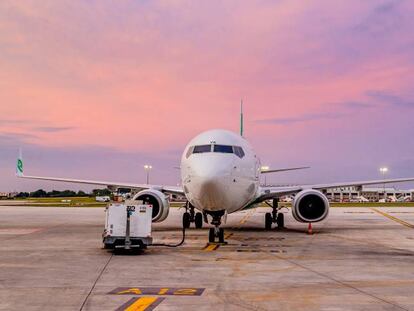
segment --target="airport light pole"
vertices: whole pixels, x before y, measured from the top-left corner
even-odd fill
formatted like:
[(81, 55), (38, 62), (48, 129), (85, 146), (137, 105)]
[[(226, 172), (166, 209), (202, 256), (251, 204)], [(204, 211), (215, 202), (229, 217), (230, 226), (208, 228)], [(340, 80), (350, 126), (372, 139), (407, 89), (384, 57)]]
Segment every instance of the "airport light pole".
[[(268, 170), (271, 168), (268, 166), (261, 166), (261, 171), (263, 172)], [(266, 175), (265, 173), (264, 178), (265, 178), (264, 183), (265, 187), (267, 184), (267, 180)]]
[[(379, 171), (380, 171), (382, 175), (382, 179), (385, 179), (385, 174), (388, 172), (388, 168), (386, 167), (380, 167)], [(385, 182), (383, 185), (384, 201), (386, 196), (385, 193)]]
[(150, 165), (144, 165), (144, 169), (146, 172), (146, 184), (149, 184), (149, 177), (150, 171), (152, 168), (152, 166)]

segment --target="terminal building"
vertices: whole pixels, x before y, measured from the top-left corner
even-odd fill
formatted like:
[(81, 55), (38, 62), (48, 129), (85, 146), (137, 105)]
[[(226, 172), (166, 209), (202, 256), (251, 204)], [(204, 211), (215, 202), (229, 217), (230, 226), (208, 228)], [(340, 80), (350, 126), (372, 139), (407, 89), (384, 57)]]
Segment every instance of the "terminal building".
[(414, 201), (414, 189), (408, 190), (403, 190), (397, 189), (393, 187), (366, 187), (350, 187), (336, 188), (328, 189), (324, 192), (328, 198), (332, 202), (376, 202), (380, 201), (397, 202), (405, 202)]

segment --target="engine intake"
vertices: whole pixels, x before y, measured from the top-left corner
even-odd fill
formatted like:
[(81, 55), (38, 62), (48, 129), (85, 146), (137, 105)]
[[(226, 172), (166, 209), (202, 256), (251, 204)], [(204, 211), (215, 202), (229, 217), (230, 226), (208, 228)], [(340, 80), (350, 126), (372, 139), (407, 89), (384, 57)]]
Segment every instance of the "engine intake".
[(323, 220), (328, 216), (329, 208), (329, 204), (328, 200), (324, 194), (317, 190), (312, 189), (308, 189), (300, 192), (296, 195), (292, 203), (292, 212), (293, 216), (297, 221), (304, 222), (318, 222)]
[(152, 205), (153, 210), (152, 211), (152, 222), (161, 222), (166, 219), (169, 213), (170, 204), (166, 196), (161, 192), (157, 190), (152, 189), (148, 189), (137, 193), (133, 198), (133, 200), (142, 200), (144, 204), (148, 204)]

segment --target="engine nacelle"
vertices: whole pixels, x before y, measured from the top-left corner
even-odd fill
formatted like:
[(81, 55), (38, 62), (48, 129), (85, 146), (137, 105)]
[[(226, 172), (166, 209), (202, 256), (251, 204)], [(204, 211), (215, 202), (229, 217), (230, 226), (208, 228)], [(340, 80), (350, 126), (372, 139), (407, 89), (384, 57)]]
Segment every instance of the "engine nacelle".
[(144, 204), (148, 204), (152, 205), (153, 210), (152, 211), (152, 222), (161, 222), (166, 219), (169, 213), (170, 204), (166, 196), (161, 192), (157, 190), (152, 189), (148, 189), (137, 193), (133, 198), (133, 200), (142, 200)]
[(292, 203), (292, 212), (293, 216), (297, 221), (304, 222), (316, 222), (321, 221), (328, 216), (329, 208), (329, 202), (326, 196), (321, 192), (317, 190), (312, 189), (308, 189), (297, 193)]

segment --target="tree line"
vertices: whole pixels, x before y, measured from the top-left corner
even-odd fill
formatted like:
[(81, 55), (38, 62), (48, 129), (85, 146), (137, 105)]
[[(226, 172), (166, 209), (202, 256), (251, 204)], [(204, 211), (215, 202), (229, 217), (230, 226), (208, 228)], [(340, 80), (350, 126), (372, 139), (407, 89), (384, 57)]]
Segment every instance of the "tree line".
[(108, 189), (94, 189), (89, 193), (87, 193), (81, 190), (77, 191), (67, 190), (60, 191), (56, 190), (53, 190), (48, 192), (42, 189), (38, 189), (38, 190), (31, 192), (21, 192), (19, 193), (14, 197), (19, 198), (27, 198), (31, 197), (35, 198), (50, 197), (84, 197), (103, 196), (107, 196), (111, 195), (111, 191)]

